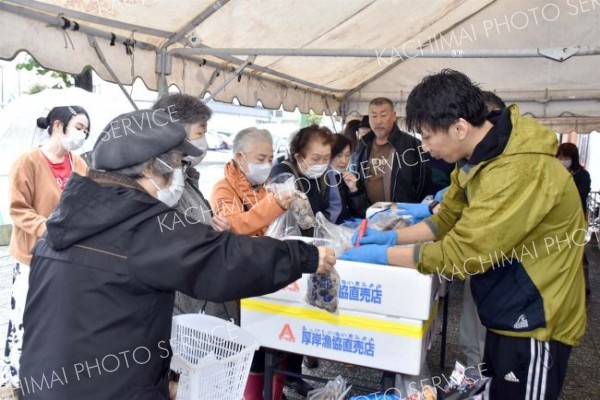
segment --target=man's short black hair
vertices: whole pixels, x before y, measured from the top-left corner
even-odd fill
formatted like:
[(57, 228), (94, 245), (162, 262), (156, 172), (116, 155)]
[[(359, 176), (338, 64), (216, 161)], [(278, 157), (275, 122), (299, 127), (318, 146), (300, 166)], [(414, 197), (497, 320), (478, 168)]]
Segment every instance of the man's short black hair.
[(449, 69), (445, 69), (438, 73), (427, 76), (413, 89), (407, 99), (406, 112), (406, 124), (409, 130), (415, 132), (421, 132), (422, 127), (435, 131), (447, 131), (451, 125), (461, 118), (467, 121), (472, 125), (478, 127), (485, 123), (487, 111), (482, 92), (467, 76), (460, 72)]
[(502, 99), (493, 92), (489, 91), (483, 91), (484, 101), (485, 104), (488, 111), (489, 112), (498, 110), (502, 110), (507, 107), (506, 106), (506, 105)]

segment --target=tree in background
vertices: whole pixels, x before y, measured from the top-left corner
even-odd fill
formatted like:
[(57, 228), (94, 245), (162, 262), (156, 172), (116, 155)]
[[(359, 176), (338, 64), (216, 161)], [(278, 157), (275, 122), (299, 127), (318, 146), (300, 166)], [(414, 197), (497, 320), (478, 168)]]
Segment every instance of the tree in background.
[(320, 115), (315, 114), (312, 110), (307, 114), (302, 114), (301, 117), (301, 126), (304, 127), (315, 124), (319, 126), (321, 122), (323, 117)]
[[(28, 59), (24, 62), (20, 63), (15, 67), (20, 70), (34, 71), (37, 75), (46, 76), (50, 73), (50, 77), (59, 81), (50, 87), (57, 89), (67, 88), (73, 86), (81, 88), (90, 92), (93, 92), (92, 67), (86, 66), (80, 75), (74, 75), (66, 73), (49, 70), (39, 65), (37, 61), (32, 57), (28, 55)], [(47, 88), (47, 85), (35, 84), (28, 92), (28, 94), (32, 94), (37, 93)]]

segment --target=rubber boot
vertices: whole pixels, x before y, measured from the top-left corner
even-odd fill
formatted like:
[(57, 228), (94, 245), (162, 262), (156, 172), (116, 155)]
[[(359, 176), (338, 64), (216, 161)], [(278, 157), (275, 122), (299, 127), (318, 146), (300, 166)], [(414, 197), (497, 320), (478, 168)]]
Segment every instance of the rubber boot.
[(263, 400), (264, 375), (265, 374), (259, 373), (252, 373), (252, 371), (249, 375), (244, 392), (243, 400)]
[[(244, 392), (243, 400), (263, 400), (264, 374), (260, 373), (251, 373), (249, 375)], [(283, 400), (283, 393), (285, 377), (280, 374), (275, 374), (273, 379), (272, 388), (272, 400)]]
[(283, 398), (283, 391), (285, 384), (285, 379), (284, 375), (280, 374), (275, 374), (274, 376), (272, 390), (273, 399), (271, 400), (282, 400)]

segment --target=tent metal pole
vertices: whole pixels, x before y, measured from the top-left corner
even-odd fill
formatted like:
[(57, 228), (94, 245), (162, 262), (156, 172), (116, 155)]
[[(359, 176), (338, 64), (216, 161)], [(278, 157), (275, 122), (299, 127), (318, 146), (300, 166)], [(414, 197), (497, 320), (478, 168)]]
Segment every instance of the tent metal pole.
[(97, 42), (95, 37), (88, 35), (88, 40), (96, 52), (101, 62), (105, 67), (113, 79), (114, 81), (125, 95), (134, 108), (136, 110), (140, 110), (117, 76), (114, 71), (110, 66), (105, 57)]
[[(137, 33), (167, 38), (174, 34), (171, 32), (150, 28), (143, 26), (127, 23), (99, 16), (89, 14), (71, 9), (53, 5), (33, 0), (9, 0), (6, 2), (14, 4), (33, 8), (39, 11), (43, 11), (57, 15), (61, 14), (70, 19), (75, 19), (79, 22), (83, 21), (106, 26), (108, 27), (130, 31), (134, 31)], [(102, 12), (101, 2), (98, 0), (98, 12)], [(112, 2), (113, 9), (116, 2)]]
[[(508, 92), (496, 91), (495, 93), (506, 102), (532, 102), (541, 103), (558, 102), (587, 101), (600, 101), (600, 90), (590, 91), (579, 91), (575, 90), (571, 91), (567, 90), (562, 90), (558, 91), (548, 91), (548, 94), (538, 91), (539, 95), (531, 94), (530, 90), (528, 94), (521, 94), (514, 92)], [(350, 104), (365, 104), (369, 102), (371, 97), (367, 94), (364, 99), (360, 99), (349, 97), (347, 97), (343, 100)], [(390, 97), (394, 102), (397, 97), (398, 91), (388, 93), (376, 92), (382, 95)], [(399, 104), (405, 104), (407, 100), (403, 99)]]
[[(264, 72), (270, 75), (314, 89), (330, 93), (338, 93), (342, 94), (347, 92), (350, 89), (336, 89), (325, 86), (312, 83), (287, 74), (276, 71), (272, 69), (255, 64), (251, 64), (248, 68), (258, 72)], [(242, 65), (244, 61), (234, 57), (226, 56), (220, 56), (220, 58), (227, 62), (238, 65)], [(207, 60), (207, 65), (222, 67), (219, 63), (212, 63)], [(193, 60), (190, 56), (178, 55), (179, 57), (192, 60), (192, 61), (197, 62), (197, 60)], [(210, 47), (202, 47), (203, 50)]]
[(159, 73), (157, 78), (158, 80), (158, 86), (157, 84), (159, 98), (168, 93), (168, 85), (166, 79), (166, 74), (168, 69), (170, 75), (170, 68), (168, 68), (168, 62), (167, 57), (168, 57), (167, 53), (166, 48), (162, 48), (159, 55), (159, 52), (156, 53), (156, 60), (157, 64), (160, 63), (159, 68)]
[[(237, 70), (229, 76), (226, 79), (221, 85), (211, 92), (210, 92), (208, 97), (201, 100), (205, 103), (211, 100), (214, 96), (224, 90), (227, 85), (232, 81), (238, 77), (246, 67), (252, 63), (256, 57), (250, 55), (245, 62), (240, 66), (239, 66)], [(207, 87), (201, 92), (202, 93), (206, 92)]]
[[(295, 78), (291, 76), (287, 79), (293, 82), (307, 87), (302, 89), (302, 90), (319, 95), (323, 95), (323, 92), (345, 92), (342, 90), (328, 89), (328, 88)], [(264, 76), (260, 76), (259, 80), (275, 83), (293, 90), (293, 85)], [(225, 72), (229, 72), (224, 66), (213, 61), (205, 60), (207, 65), (211, 67)], [(251, 69), (257, 71), (269, 72), (267, 68), (263, 71), (262, 67), (253, 64), (247, 66), (247, 69)], [(197, 64), (200, 61), (190, 56), (179, 56), (177, 57)], [(285, 79), (283, 75), (288, 76), (284, 74), (273, 74), (274, 76), (278, 76)], [(250, 74), (246, 73), (241, 74), (251, 76)], [(243, 60), (241, 64), (243, 64)]]
[[(169, 38), (165, 43), (161, 45), (161, 48), (166, 48), (171, 45), (181, 40), (184, 36), (190, 32), (203, 22), (210, 17), (219, 10), (231, 0), (216, 0), (209, 6), (181, 29), (176, 33), (169, 37)], [(195, 45), (192, 41), (191, 45)]]
[(424, 49), (412, 50), (407, 50), (396, 48), (377, 50), (379, 49), (295, 49), (261, 48), (188, 48), (173, 49), (170, 53), (174, 55), (211, 55), (215, 56), (232, 55), (280, 56), (295, 57), (343, 57), (376, 58), (387, 63), (385, 59), (389, 59), (393, 62), (399, 59), (420, 58), (525, 58), (546, 57), (562, 61), (572, 56), (600, 55), (600, 46), (566, 46), (558, 48), (503, 49), (461, 49), (432, 51)]
[[(62, 29), (63, 21), (58, 19), (57, 16), (52, 16), (7, 3), (0, 2), (0, 11), (4, 11), (23, 16), (42, 22), (46, 23), (50, 26), (55, 28)], [(102, 38), (111, 41), (113, 38), (111, 33), (97, 29), (80, 25), (78, 31), (98, 38)], [(154, 45), (136, 40), (136, 48), (145, 49), (155, 50), (157, 48)], [(115, 35), (114, 39), (120, 43), (124, 43), (131, 38)], [(69, 29), (64, 31), (69, 32)]]

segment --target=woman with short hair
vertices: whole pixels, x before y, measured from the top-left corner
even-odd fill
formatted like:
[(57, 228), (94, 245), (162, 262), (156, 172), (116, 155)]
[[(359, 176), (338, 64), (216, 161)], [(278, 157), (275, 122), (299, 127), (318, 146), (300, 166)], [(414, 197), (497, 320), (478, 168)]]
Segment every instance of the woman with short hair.
[[(320, 212), (329, 220), (335, 222), (342, 209), (340, 195), (330, 189), (336, 184), (328, 177), (330, 169), (331, 153), (334, 136), (328, 128), (311, 125), (299, 130), (290, 142), (288, 158), (272, 168), (270, 176), (274, 177), (282, 173), (292, 173), (295, 177), (296, 189), (307, 195), (313, 214)], [(308, 391), (312, 390), (312, 386), (302, 379), (288, 377), (285, 384), (301, 396), (306, 397)], [(300, 374), (302, 370), (302, 356), (295, 354), (290, 354), (287, 359), (287, 367), (290, 372)], [(301, 229), (302, 235), (308, 237), (313, 237), (314, 228)], [(317, 360), (311, 357), (307, 362), (307, 367), (315, 369), (318, 364)]]
[(331, 162), (332, 170), (326, 174), (333, 175), (334, 184), (330, 190), (338, 190), (341, 201), (341, 209), (335, 221), (336, 224), (340, 224), (349, 219), (356, 218), (365, 218), (366, 211), (370, 205), (364, 189), (360, 185), (357, 175), (349, 170), (353, 150), (354, 150), (352, 143), (345, 135), (334, 135), (334, 140), (331, 155)]
[[(332, 212), (330, 201), (330, 187), (332, 183), (328, 181), (326, 175), (331, 159), (331, 149), (334, 138), (329, 128), (313, 125), (300, 129), (291, 142), (289, 148), (289, 154), (288, 158), (271, 169), (270, 178), (283, 173), (292, 173), (296, 178), (296, 189), (306, 194), (310, 203), (313, 213), (322, 212), (326, 218), (330, 219)], [(313, 237), (313, 228), (302, 231), (303, 236)]]
[(589, 172), (580, 164), (579, 155), (579, 151), (576, 145), (572, 143), (562, 143), (558, 148), (557, 153), (557, 157), (572, 175), (581, 199), (584, 214), (587, 215), (587, 206), (586, 204), (587, 198), (591, 190), (591, 180)]
[[(584, 215), (587, 219), (587, 198), (591, 190), (591, 180), (589, 172), (580, 164), (579, 157), (579, 151), (576, 145), (572, 143), (562, 143), (558, 148), (557, 153), (557, 157), (568, 171), (571, 173), (581, 199)], [(586, 253), (584, 248), (583, 259), (583, 264), (584, 272), (586, 297), (589, 297), (591, 290), (589, 282), (589, 265)]]
[[(273, 140), (268, 130), (251, 127), (239, 131), (233, 140), (233, 159), (224, 166), (224, 178), (218, 181), (213, 188), (211, 196), (211, 205), (216, 214), (228, 218), (231, 222), (231, 231), (237, 234), (253, 236), (263, 236), (270, 224), (287, 210), (292, 200), (292, 193), (275, 194), (265, 189), (264, 184), (272, 168), (273, 156)], [(260, 349), (254, 357), (244, 396), (246, 400), (263, 399), (264, 367), (264, 354)], [(239, 302), (235, 302), (236, 308), (236, 315), (239, 310)]]
[(211, 196), (211, 205), (216, 214), (228, 218), (231, 222), (231, 231), (235, 233), (253, 236), (263, 236), (270, 224), (288, 209), (292, 198), (291, 193), (285, 194), (275, 194), (266, 190), (264, 184), (271, 171), (273, 159), (273, 142), (271, 134), (267, 130), (254, 128), (247, 128), (240, 131), (235, 137), (233, 143), (233, 159), (224, 166), (224, 178), (218, 181), (213, 188)]

